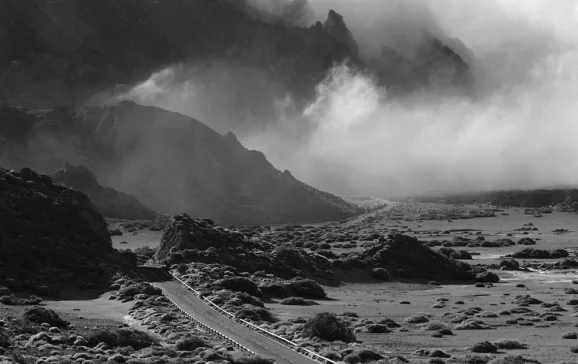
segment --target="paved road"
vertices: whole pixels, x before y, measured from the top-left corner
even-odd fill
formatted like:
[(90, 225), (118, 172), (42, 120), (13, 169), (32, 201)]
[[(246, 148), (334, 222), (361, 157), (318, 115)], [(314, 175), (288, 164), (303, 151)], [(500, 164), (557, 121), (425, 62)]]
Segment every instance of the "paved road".
[(168, 280), (164, 277), (156, 277), (159, 279), (150, 279), (154, 285), (162, 289), (164, 293), (189, 314), (204, 324), (218, 331), (254, 352), (267, 357), (274, 358), (277, 364), (318, 364), (318, 363), (297, 353), (290, 349), (253, 331), (242, 325), (222, 315), (211, 308), (202, 300), (188, 291), (182, 284), (174, 280)]

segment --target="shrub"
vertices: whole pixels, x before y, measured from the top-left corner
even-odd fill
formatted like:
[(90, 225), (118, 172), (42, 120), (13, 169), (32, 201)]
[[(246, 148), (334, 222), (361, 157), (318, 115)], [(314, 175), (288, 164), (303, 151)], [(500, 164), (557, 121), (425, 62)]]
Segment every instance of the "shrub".
[(359, 356), (362, 362), (366, 363), (367, 362), (371, 362), (379, 360), (385, 358), (380, 354), (372, 350), (368, 349), (360, 349), (355, 352), (355, 354)]
[(259, 322), (260, 321), (272, 322), (276, 322), (277, 319), (268, 309), (251, 305), (245, 305), (236, 315), (237, 318)]
[(356, 338), (350, 326), (335, 315), (335, 314), (324, 312), (326, 313), (319, 313), (312, 318), (304, 325), (303, 329), (304, 335), (311, 338), (315, 337), (329, 341), (335, 341), (352, 342), (356, 340)]
[(178, 265), (177, 268), (178, 273), (182, 274), (186, 274), (188, 269), (188, 266), (186, 264), (182, 263)]
[(330, 360), (335, 361), (341, 361), (342, 358), (340, 354), (334, 351), (333, 351), (326, 349), (322, 351), (321, 351), (320, 355)]
[(149, 347), (155, 343), (155, 342), (151, 336), (144, 332), (127, 328), (121, 328), (117, 330), (107, 329), (94, 332), (86, 337), (89, 346), (95, 346), (101, 342), (105, 343), (111, 347), (121, 347), (130, 346), (136, 350), (140, 350)]
[(497, 348), (502, 349), (509, 350), (522, 349), (526, 349), (527, 347), (526, 345), (515, 340), (500, 340), (493, 343)]
[(18, 297), (14, 295), (6, 295), (8, 296), (4, 296), (0, 297), (0, 303), (6, 305), (19, 306), (36, 305), (42, 302), (42, 299), (38, 297), (34, 296), (30, 296), (29, 298), (24, 298)]
[(12, 337), (4, 329), (0, 329), (0, 348), (9, 348), (12, 343)]
[(204, 339), (198, 336), (186, 336), (176, 342), (176, 346), (177, 350), (182, 351), (192, 351), (200, 347), (210, 347), (204, 340)]
[(231, 358), (232, 363), (235, 364), (274, 364), (275, 360), (270, 358), (266, 358), (261, 356), (251, 354), (241, 353), (242, 354), (233, 355)]
[(344, 312), (340, 315), (347, 317), (350, 317), (359, 318), (358, 314), (354, 312)]
[(513, 259), (503, 259), (505, 260), (501, 260), (499, 264), (500, 268), (503, 268), (507, 270), (518, 270), (520, 266), (519, 262)]
[(326, 293), (322, 287), (318, 283), (314, 281), (309, 279), (299, 280), (290, 282), (290, 288), (296, 296), (307, 298), (318, 299), (323, 299), (327, 297)]
[(418, 313), (405, 319), (405, 322), (408, 323), (417, 324), (426, 323), (430, 321), (429, 315), (421, 313)]
[(23, 318), (28, 321), (38, 323), (38, 324), (47, 323), (52, 326), (61, 327), (67, 327), (70, 323), (62, 319), (55, 311), (41, 307), (35, 307), (30, 309), (29, 309), (23, 314)]
[(495, 283), (499, 282), (500, 278), (499, 277), (496, 273), (486, 271), (478, 274), (475, 276), (476, 281), (484, 283)]
[(291, 297), (280, 301), (281, 304), (286, 305), (305, 306), (313, 305), (317, 305), (317, 303), (316, 302), (297, 297)]
[(377, 333), (375, 334), (382, 333), (387, 333), (391, 332), (387, 326), (383, 324), (371, 324), (366, 326), (366, 329), (368, 333)]
[(251, 280), (247, 278), (241, 277), (234, 277), (232, 278), (228, 278), (222, 279), (216, 282), (216, 284), (233, 291), (238, 291), (243, 292), (257, 297), (261, 296), (261, 292), (257, 284)]
[(471, 349), (472, 352), (481, 353), (495, 353), (498, 351), (498, 347), (495, 345), (487, 341), (483, 341), (485, 342), (481, 342), (474, 344)]
[(346, 364), (356, 364), (361, 362), (361, 358), (358, 355), (354, 354), (349, 354), (344, 357), (343, 360)]
[(428, 331), (436, 331), (444, 329), (449, 329), (449, 326), (446, 324), (440, 321), (431, 321), (424, 326), (424, 329)]
[(382, 268), (373, 268), (371, 272), (371, 276), (374, 278), (385, 281), (389, 281), (390, 280), (390, 276), (388, 271), (386, 269)]

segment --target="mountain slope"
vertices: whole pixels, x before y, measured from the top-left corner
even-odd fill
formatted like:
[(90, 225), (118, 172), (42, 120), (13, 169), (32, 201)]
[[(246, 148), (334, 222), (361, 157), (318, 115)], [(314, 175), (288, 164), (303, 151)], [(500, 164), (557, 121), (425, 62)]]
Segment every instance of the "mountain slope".
[(91, 169), (105, 185), (132, 194), (148, 207), (160, 212), (183, 212), (214, 219), (222, 223), (237, 224), (311, 222), (345, 218), (355, 212), (355, 208), (338, 197), (317, 190), (295, 179), (288, 171), (280, 172), (270, 164), (262, 153), (245, 149), (232, 133), (222, 136), (200, 122), (182, 115), (151, 107), (146, 107), (130, 102), (124, 102), (113, 106), (72, 109), (62, 108), (44, 111), (32, 111), (5, 105), (0, 110), (0, 164), (14, 168), (28, 166), (44, 173), (52, 172), (66, 163), (85, 165)]
[(109, 187), (104, 187), (99, 184), (97, 178), (90, 170), (83, 166), (75, 166), (67, 164), (64, 168), (58, 170), (50, 175), (55, 181), (77, 190), (87, 195), (95, 205), (97, 209), (104, 217), (113, 218), (118, 218), (134, 220), (150, 220), (155, 218), (158, 214), (144, 206), (134, 197), (118, 191)]

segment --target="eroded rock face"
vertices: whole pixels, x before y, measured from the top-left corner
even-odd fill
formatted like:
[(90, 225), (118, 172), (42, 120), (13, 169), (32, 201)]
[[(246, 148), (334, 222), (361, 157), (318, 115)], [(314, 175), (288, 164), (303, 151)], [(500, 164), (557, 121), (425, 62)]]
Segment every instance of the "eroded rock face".
[(195, 219), (186, 214), (174, 215), (164, 231), (161, 239), (161, 243), (155, 256), (158, 261), (163, 261), (168, 259), (171, 253), (195, 249), (200, 250), (205, 250), (211, 247), (219, 248), (237, 246), (242, 243), (242, 237), (234, 234), (220, 227), (214, 225), (211, 220), (201, 219)]
[(79, 165), (77, 166), (67, 164), (63, 167), (50, 175), (56, 181), (86, 194), (94, 204), (98, 210), (104, 217), (115, 218), (120, 218), (134, 220), (148, 220), (156, 218), (157, 214), (140, 203), (135, 197), (121, 192), (109, 187), (104, 187), (99, 184), (97, 178), (88, 168)]
[(23, 169), (19, 172), (0, 169), (0, 279), (4, 285), (12, 289), (34, 289), (45, 283), (51, 286), (75, 283), (77, 287), (96, 285), (107, 277), (107, 258), (113, 253), (112, 245), (105, 221), (86, 195), (56, 183), (47, 175), (40, 175), (29, 169)]
[(466, 263), (453, 261), (445, 256), (434, 251), (420, 242), (416, 238), (400, 234), (392, 234), (378, 242), (372, 247), (365, 249), (359, 256), (371, 265), (384, 268), (394, 276), (409, 278), (419, 278), (443, 280), (449, 280), (456, 279), (463, 280), (473, 278), (472, 274), (468, 272), (468, 266)]

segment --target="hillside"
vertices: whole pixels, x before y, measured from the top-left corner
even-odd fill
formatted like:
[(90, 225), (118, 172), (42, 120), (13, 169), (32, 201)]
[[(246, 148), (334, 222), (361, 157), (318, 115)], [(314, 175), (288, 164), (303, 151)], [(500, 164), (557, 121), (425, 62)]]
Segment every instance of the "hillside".
[(146, 206), (156, 211), (169, 213), (186, 212), (196, 216), (211, 218), (221, 223), (238, 224), (309, 222), (340, 219), (350, 216), (356, 209), (338, 197), (317, 190), (297, 180), (288, 171), (280, 172), (270, 164), (262, 153), (245, 149), (232, 133), (222, 136), (197, 120), (157, 108), (140, 106), (134, 103), (124, 102), (113, 106), (72, 109), (63, 108), (41, 111), (33, 111), (6, 105), (0, 109), (0, 165), (11, 168), (30, 167), (42, 173), (51, 173), (67, 163), (85, 165), (94, 172), (102, 184), (133, 195)]

